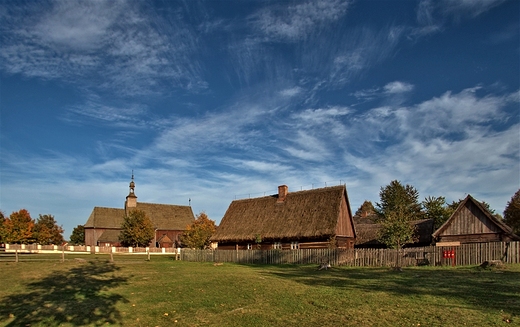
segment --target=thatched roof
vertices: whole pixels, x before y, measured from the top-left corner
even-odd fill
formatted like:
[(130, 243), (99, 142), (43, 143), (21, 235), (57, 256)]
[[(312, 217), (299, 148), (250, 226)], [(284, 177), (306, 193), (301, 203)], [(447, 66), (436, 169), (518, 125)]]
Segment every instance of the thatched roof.
[[(355, 246), (382, 246), (382, 244), (377, 240), (379, 231), (382, 226), (377, 223), (365, 223), (361, 224), (355, 224), (356, 234), (356, 239)], [(433, 219), (425, 219), (421, 220), (417, 220), (410, 223), (415, 225), (418, 239), (414, 244), (430, 244), (432, 240), (432, 235), (434, 223)]]
[[(163, 230), (185, 230), (187, 226), (193, 223), (195, 219), (191, 207), (187, 206), (161, 204), (145, 203), (138, 202), (136, 208), (144, 211), (151, 220), (155, 228)], [(88, 228), (120, 228), (123, 222), (125, 211), (124, 209), (99, 207), (95, 207), (92, 212), (87, 222), (84, 226)]]
[(351, 215), (346, 192), (346, 186), (338, 186), (288, 193), (282, 203), (278, 199), (278, 194), (259, 198), (236, 200), (231, 203), (211, 240), (215, 242), (237, 242), (254, 241), (259, 235), (263, 240), (276, 239), (285, 239), (285, 240), (334, 236), (338, 222), (343, 195), (347, 200), (347, 205), (349, 209), (349, 217)]
[(476, 200), (469, 194), (459, 205), (457, 208), (447, 221), (441, 226), (433, 233), (433, 237), (437, 238), (442, 235), (444, 231), (449, 228), (449, 226), (453, 224), (454, 220), (457, 219), (464, 208), (469, 207), (471, 203), (476, 206), (488, 220), (490, 222), (496, 226), (505, 235), (509, 237), (513, 240), (520, 241), (520, 237), (513, 233), (512, 229), (502, 221), (493, 215), (484, 207), (482, 203)]

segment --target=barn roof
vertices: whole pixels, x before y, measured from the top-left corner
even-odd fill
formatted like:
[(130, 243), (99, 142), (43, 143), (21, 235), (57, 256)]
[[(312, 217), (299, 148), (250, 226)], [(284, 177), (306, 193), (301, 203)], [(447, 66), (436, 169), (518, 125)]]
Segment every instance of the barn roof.
[[(152, 223), (157, 229), (170, 230), (185, 230), (187, 226), (193, 223), (194, 217), (191, 207), (187, 206), (160, 204), (146, 203), (138, 202), (136, 208), (145, 212), (147, 216), (151, 219)], [(121, 228), (125, 214), (125, 209), (99, 207), (95, 207), (92, 212), (84, 227), (99, 228)]]
[(468, 202), (473, 203), (485, 216), (492, 223), (496, 226), (506, 235), (510, 237), (514, 240), (520, 240), (520, 237), (514, 234), (511, 228), (502, 221), (493, 215), (484, 207), (482, 203), (476, 200), (469, 194), (459, 205), (457, 208), (447, 221), (441, 226), (433, 233), (433, 237), (436, 238), (440, 236), (453, 222), (459, 215), (460, 212), (466, 207)]
[(287, 193), (284, 200), (279, 200), (279, 194), (257, 198), (236, 200), (231, 203), (211, 240), (218, 242), (229, 242), (254, 241), (259, 235), (263, 240), (274, 239), (299, 239), (304, 238), (327, 237), (335, 235), (343, 196), (347, 199), (347, 206), (351, 217), (345, 185), (337, 186)]
[[(361, 246), (362, 245), (382, 245), (377, 239), (378, 237), (378, 233), (381, 228), (381, 224), (368, 222), (370, 223), (363, 223), (355, 225), (357, 238), (356, 239), (355, 245)], [(424, 219), (414, 221), (410, 222), (416, 226), (416, 235), (418, 236), (418, 240), (414, 243), (423, 244), (430, 244), (432, 240), (432, 235), (434, 223), (433, 219)]]

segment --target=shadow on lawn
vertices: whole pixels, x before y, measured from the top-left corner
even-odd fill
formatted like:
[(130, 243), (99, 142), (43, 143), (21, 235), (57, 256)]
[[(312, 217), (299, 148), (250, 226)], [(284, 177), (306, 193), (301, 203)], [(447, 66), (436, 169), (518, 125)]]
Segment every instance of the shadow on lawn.
[(424, 295), (437, 296), (471, 305), (477, 309), (482, 309), (500, 311), (518, 317), (520, 308), (520, 272), (504, 270), (487, 270), (476, 267), (472, 267), (452, 269), (408, 269), (404, 268), (402, 272), (393, 271), (389, 268), (335, 268), (321, 271), (308, 267), (296, 267), (292, 266), (274, 270), (264, 271), (272, 275), (313, 286), (319, 286), (336, 287), (342, 289), (356, 289), (364, 291), (385, 292), (399, 296), (419, 296)]
[(37, 324), (49, 326), (67, 323), (74, 325), (87, 325), (118, 324), (121, 320), (121, 315), (115, 307), (118, 302), (129, 302), (122, 296), (105, 291), (127, 282), (127, 279), (113, 275), (119, 268), (107, 262), (89, 262), (65, 271), (56, 271), (40, 280), (25, 285), (26, 292), (12, 295), (0, 299), (0, 317), (5, 318), (9, 317), (9, 323), (5, 326), (27, 326)]

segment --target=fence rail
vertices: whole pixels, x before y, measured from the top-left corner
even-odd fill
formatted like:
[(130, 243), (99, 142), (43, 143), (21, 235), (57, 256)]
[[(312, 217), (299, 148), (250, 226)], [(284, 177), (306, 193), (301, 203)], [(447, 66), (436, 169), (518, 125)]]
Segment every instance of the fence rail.
[[(314, 264), (329, 263), (333, 265), (341, 265), (361, 267), (368, 266), (377, 267), (394, 266), (398, 264), (404, 267), (422, 265), (479, 265), (485, 261), (500, 260), (506, 263), (520, 263), (520, 242), (493, 242), (491, 243), (482, 243), (464, 244), (454, 247), (440, 247), (434, 246), (400, 249), (402, 250), (382, 249), (314, 249), (282, 250), (278, 249), (268, 250), (203, 250), (164, 248), (136, 248), (114, 247), (66, 246), (48, 246), (11, 244), (6, 246), (5, 252), (36, 253), (84, 253), (149, 254), (158, 255), (163, 254), (176, 255), (180, 260), (198, 262), (230, 262), (246, 264)], [(445, 250), (453, 251), (453, 257), (445, 257)]]

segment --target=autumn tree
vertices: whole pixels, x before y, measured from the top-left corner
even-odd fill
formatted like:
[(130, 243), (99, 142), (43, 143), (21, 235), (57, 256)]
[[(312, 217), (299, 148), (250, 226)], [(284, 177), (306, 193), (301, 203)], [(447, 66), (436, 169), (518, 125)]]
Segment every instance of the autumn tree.
[(34, 227), (33, 234), (35, 240), (38, 244), (45, 245), (55, 244), (56, 245), (61, 245), (64, 241), (63, 235), (62, 235), (64, 231), (62, 227), (58, 225), (56, 221), (53, 216), (49, 214), (43, 215), (40, 214), (36, 222)]
[(6, 238), (6, 217), (5, 217), (3, 212), (1, 210), (0, 212), (0, 244), (2, 244), (6, 242), (5, 240)]
[(85, 243), (85, 230), (83, 225), (77, 225), (73, 230), (71, 235), (70, 238), (70, 243), (73, 245), (84, 245)]
[(150, 219), (145, 212), (141, 210), (136, 209), (131, 211), (128, 215), (125, 215), (124, 220), (121, 227), (122, 229), (119, 236), (119, 240), (123, 246), (130, 247), (144, 247), (149, 246), (150, 242), (154, 239), (154, 233), (155, 233), (153, 225)]
[(512, 197), (510, 201), (508, 202), (504, 211), (504, 222), (513, 229), (513, 232), (518, 235), (520, 235), (520, 188)]
[(432, 219), (434, 222), (434, 229), (438, 228), (448, 220), (454, 210), (450, 209), (447, 204), (445, 198), (441, 196), (437, 197), (428, 196), (422, 203), (424, 210), (424, 214), (426, 219)]
[(4, 226), (5, 240), (6, 243), (25, 244), (34, 243), (33, 232), (34, 226), (35, 224), (29, 213), (26, 209), (22, 209), (17, 212), (13, 212), (4, 222)]
[(216, 226), (215, 222), (208, 217), (205, 212), (200, 212), (197, 216), (195, 221), (191, 225), (187, 226), (187, 228), (181, 236), (181, 241), (184, 246), (191, 248), (202, 249), (209, 248), (211, 243), (210, 238), (216, 230)]

